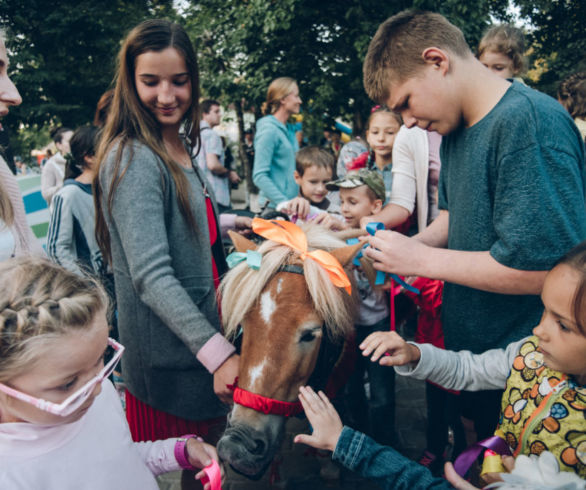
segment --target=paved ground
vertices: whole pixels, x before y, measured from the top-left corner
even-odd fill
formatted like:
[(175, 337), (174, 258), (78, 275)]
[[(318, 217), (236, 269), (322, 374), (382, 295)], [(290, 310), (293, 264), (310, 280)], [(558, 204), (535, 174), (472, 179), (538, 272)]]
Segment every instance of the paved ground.
[[(286, 425), (286, 435), (281, 451), (273, 465), (260, 481), (252, 481), (235, 474), (228, 469), (223, 484), (223, 490), (301, 489), (306, 490), (331, 489), (348, 490), (370, 490), (378, 488), (373, 482), (359, 478), (351, 472), (342, 469), (332, 462), (330, 456), (325, 454), (320, 455), (314, 450), (305, 446), (293, 444), (292, 440), (295, 435), (301, 432), (307, 432), (307, 422), (293, 417)], [(426, 423), (425, 406), (425, 391), (424, 382), (396, 376), (396, 424), (399, 450), (409, 458), (418, 459), (425, 447), (425, 427)], [(173, 473), (160, 478), (159, 484), (160, 490), (180, 490), (179, 473)], [(235, 208), (241, 209), (245, 207), (245, 193), (242, 187), (232, 193)]]

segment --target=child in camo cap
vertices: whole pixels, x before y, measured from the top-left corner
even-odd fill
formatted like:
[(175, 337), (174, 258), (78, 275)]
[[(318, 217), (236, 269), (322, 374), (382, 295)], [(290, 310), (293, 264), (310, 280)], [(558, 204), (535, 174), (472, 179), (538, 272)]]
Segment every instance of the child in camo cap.
[(341, 205), (341, 212), (346, 222), (349, 227), (360, 227), (360, 220), (364, 217), (377, 213), (381, 210), (385, 199), (385, 187), (384, 182), (380, 174), (375, 171), (364, 169), (350, 172), (344, 177), (326, 184), (327, 190), (339, 190)]

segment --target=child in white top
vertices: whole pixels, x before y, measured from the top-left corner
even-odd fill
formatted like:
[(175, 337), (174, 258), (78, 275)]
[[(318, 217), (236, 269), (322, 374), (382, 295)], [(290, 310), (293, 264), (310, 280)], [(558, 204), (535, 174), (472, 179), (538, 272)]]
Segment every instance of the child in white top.
[[(13, 490), (38, 488), (50, 489), (157, 489), (156, 475), (173, 470), (202, 468), (218, 458), (215, 448), (193, 435), (153, 442), (133, 443), (122, 408), (113, 385), (105, 378), (113, 371), (125, 348), (109, 338), (106, 318), (107, 300), (103, 288), (91, 278), (78, 276), (46, 260), (28, 257), (12, 259), (0, 264), (0, 487)], [(104, 368), (104, 357), (111, 348), (114, 355)], [(196, 476), (200, 479), (205, 475), (203, 471)]]

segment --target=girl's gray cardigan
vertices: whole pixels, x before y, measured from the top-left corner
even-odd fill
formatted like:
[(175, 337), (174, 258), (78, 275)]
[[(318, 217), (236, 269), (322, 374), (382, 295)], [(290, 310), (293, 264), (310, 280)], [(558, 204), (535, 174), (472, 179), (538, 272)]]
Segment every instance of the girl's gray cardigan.
[[(109, 230), (118, 310), (118, 324), (121, 342), (127, 348), (122, 360), (122, 373), (129, 391), (140, 400), (157, 409), (191, 420), (203, 420), (224, 415), (228, 411), (213, 392), (213, 377), (196, 358), (197, 352), (209, 339), (221, 330), (212, 275), (212, 255), (209, 240), (205, 199), (201, 182), (206, 180), (196, 165), (184, 173), (189, 182), (191, 210), (197, 224), (196, 233), (190, 231), (178, 205), (174, 181), (162, 161), (145, 145), (135, 142), (123, 150), (120, 172), (125, 172), (115, 191), (111, 211), (108, 211), (108, 199), (117, 148), (112, 149), (100, 169), (99, 177), (103, 190), (101, 203)], [(218, 241), (222, 237), (218, 228)]]

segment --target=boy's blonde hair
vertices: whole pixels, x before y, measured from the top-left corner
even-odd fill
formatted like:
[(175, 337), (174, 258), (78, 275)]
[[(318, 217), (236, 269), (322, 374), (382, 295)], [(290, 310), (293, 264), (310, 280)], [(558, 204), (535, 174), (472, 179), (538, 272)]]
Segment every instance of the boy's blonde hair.
[(522, 30), (509, 24), (502, 24), (490, 28), (485, 33), (479, 44), (477, 56), (479, 58), (486, 51), (492, 51), (503, 54), (512, 60), (513, 64), (513, 73), (516, 75), (524, 72), (527, 68), (527, 61), (525, 55), (525, 37)]
[(271, 82), (268, 88), (266, 100), (262, 106), (262, 112), (266, 115), (275, 113), (279, 109), (281, 100), (291, 94), (298, 83), (293, 78), (287, 77), (279, 77)]
[(70, 272), (46, 259), (30, 257), (23, 257), (0, 262), (0, 382), (5, 382), (20, 373), (35, 361), (40, 347), (44, 345), (48, 339), (54, 339), (73, 330), (82, 330), (88, 327), (97, 313), (107, 308), (108, 300), (104, 291), (97, 281), (89, 277), (82, 277)]
[(401, 82), (416, 75), (425, 64), (422, 54), (424, 50), (430, 47), (436, 47), (447, 51), (462, 58), (471, 57), (472, 53), (461, 31), (440, 14), (430, 12), (414, 10), (405, 10), (391, 17), (381, 24), (371, 42), (363, 66), (363, 76), (365, 89), (370, 98), (379, 103), (385, 103), (389, 96), (389, 84), (391, 80)]
[(334, 157), (331, 153), (320, 147), (315, 145), (312, 145), (301, 149), (297, 152), (295, 160), (296, 160), (296, 169), (299, 175), (303, 176), (305, 170), (312, 166), (317, 166), (321, 168), (334, 170), (335, 161)]

